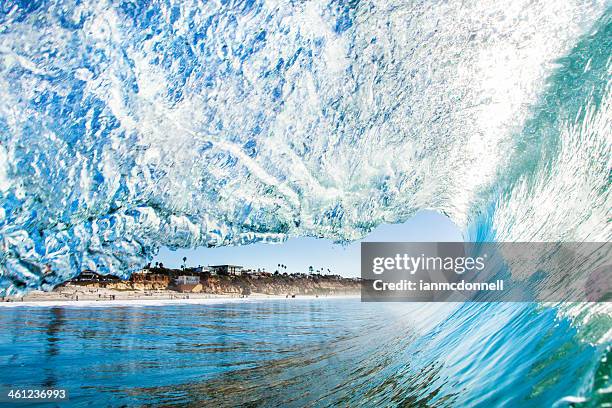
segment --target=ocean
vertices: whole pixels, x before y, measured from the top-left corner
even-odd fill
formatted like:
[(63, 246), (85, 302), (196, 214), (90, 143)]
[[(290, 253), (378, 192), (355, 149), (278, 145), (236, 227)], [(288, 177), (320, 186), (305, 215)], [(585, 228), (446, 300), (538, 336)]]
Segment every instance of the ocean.
[[(538, 407), (551, 406), (599, 406), (610, 402), (609, 390), (598, 389), (610, 367), (605, 358), (611, 351), (591, 343), (566, 319), (559, 319), (554, 309), (530, 304), (487, 303), (475, 304), (400, 304), (362, 303), (357, 299), (215, 300), (203, 304), (28, 307), (0, 307), (0, 387), (67, 389), (69, 399), (60, 406), (276, 406), (280, 407), (379, 406), (397, 407), (504, 406)], [(29, 406), (26, 401), (14, 406)]]

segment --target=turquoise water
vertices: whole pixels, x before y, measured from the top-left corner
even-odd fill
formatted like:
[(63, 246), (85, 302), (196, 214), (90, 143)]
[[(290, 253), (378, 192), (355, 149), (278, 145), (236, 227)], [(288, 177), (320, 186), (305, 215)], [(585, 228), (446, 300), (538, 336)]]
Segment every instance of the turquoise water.
[[(587, 399), (581, 406), (596, 406), (612, 399), (590, 388), (596, 373), (610, 368), (597, 363), (602, 348), (586, 343), (568, 321), (555, 319), (555, 311), (530, 304), (400, 304), (364, 304), (355, 299), (347, 300), (328, 299), (302, 300), (298, 299), (136, 307), (17, 307), (0, 309), (0, 384), (5, 387), (37, 386), (68, 389), (70, 399), (65, 406), (234, 406), (244, 404), (248, 406), (504, 406), (540, 407)], [(466, 330), (477, 318), (481, 327)]]

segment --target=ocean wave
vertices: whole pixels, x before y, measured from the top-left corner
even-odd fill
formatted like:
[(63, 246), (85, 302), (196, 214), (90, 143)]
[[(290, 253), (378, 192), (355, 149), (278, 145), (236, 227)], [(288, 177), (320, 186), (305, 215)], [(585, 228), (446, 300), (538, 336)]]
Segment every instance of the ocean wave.
[(405, 221), (419, 209), (430, 208), (445, 213), (465, 230), (480, 230), (475, 239), (513, 240), (610, 238), (610, 226), (606, 219), (609, 197), (610, 140), (604, 131), (609, 124), (609, 17), (604, 2), (568, 2), (529, 2), (433, 5), (426, 2), (376, 4), (315, 2), (283, 5), (268, 2), (132, 4), (127, 2), (3, 4), (0, 50), (2, 61), (0, 77), (0, 195), (0, 263), (3, 292), (41, 287), (41, 272), (47, 264), (64, 280), (86, 267), (123, 276), (145, 264), (162, 244), (171, 247), (211, 246), (280, 240), (302, 234), (346, 241), (362, 237), (378, 224)]
[[(87, 267), (125, 277), (151, 259), (162, 244), (172, 248), (274, 242), (293, 236), (313, 236), (345, 241), (361, 238), (379, 224), (404, 222), (420, 209), (432, 209), (448, 215), (472, 241), (609, 241), (612, 236), (610, 185), (612, 162), (611, 129), (612, 14), (607, 1), (424, 2), (235, 2), (102, 2), (3, 2), (0, 6), (0, 292), (11, 293), (50, 287)], [(610, 400), (610, 309), (605, 304), (546, 305), (465, 304), (418, 341), (425, 350), (421, 367), (439, 359), (456, 384), (510, 393), (520, 388), (516, 372), (542, 379), (538, 386), (524, 392), (535, 399), (579, 406), (596, 406)], [(484, 348), (489, 359), (475, 355), (469, 346), (438, 359), (468, 334), (475, 348)], [(469, 382), (474, 370), (490, 374), (486, 385)], [(58, 273), (55, 281), (43, 281), (45, 265)], [(465, 404), (478, 405), (492, 396), (484, 392)], [(389, 375), (403, 385), (412, 377)], [(447, 384), (434, 393), (453, 394)], [(574, 371), (560, 377), (558, 367)], [(536, 341), (543, 332), (548, 340)]]

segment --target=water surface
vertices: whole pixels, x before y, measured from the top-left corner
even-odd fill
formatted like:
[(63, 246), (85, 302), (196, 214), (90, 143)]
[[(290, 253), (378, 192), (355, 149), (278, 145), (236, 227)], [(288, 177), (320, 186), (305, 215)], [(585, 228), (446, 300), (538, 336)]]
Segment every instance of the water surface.
[[(181, 406), (234, 406), (240, 404), (259, 406), (490, 406), (519, 403), (523, 406), (551, 405), (566, 396), (580, 393), (580, 380), (592, 374), (598, 348), (578, 341), (575, 330), (568, 323), (555, 320), (553, 311), (517, 304), (365, 304), (356, 299), (282, 299), (185, 305), (94, 307), (8, 307), (0, 309), (0, 386), (66, 388), (70, 395), (69, 406), (118, 406), (122, 405)], [(474, 318), (488, 317), (478, 330), (467, 330)]]

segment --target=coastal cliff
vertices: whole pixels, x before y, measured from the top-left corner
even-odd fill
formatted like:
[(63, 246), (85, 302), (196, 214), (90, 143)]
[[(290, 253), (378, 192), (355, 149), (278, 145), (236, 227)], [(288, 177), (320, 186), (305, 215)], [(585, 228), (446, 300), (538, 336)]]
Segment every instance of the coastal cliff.
[(79, 286), (94, 288), (103, 288), (122, 291), (130, 290), (141, 291), (152, 291), (167, 290), (185, 293), (202, 293), (220, 295), (232, 295), (236, 296), (253, 294), (282, 295), (345, 295), (359, 293), (361, 283), (357, 280), (344, 278), (316, 277), (300, 277), (279, 274), (275, 275), (258, 277), (225, 275), (202, 277), (198, 284), (186, 285), (179, 285), (169, 282), (152, 281), (146, 280), (141, 281), (135, 280), (126, 281), (104, 282), (80, 283)]
[(262, 277), (255, 279), (250, 277), (236, 276), (213, 276), (202, 280), (202, 292), (219, 294), (222, 293), (242, 293), (246, 294), (253, 293), (257, 293), (275, 295), (290, 294), (303, 295), (334, 295), (351, 294), (359, 292), (360, 288), (359, 282), (351, 279), (338, 279), (334, 280), (330, 279), (307, 278), (277, 275), (268, 277)]

